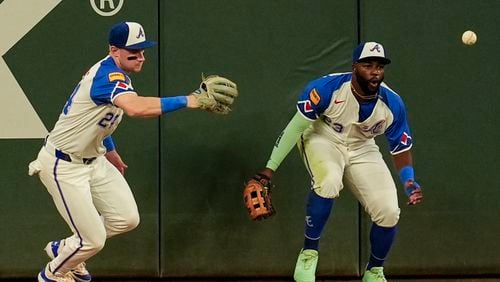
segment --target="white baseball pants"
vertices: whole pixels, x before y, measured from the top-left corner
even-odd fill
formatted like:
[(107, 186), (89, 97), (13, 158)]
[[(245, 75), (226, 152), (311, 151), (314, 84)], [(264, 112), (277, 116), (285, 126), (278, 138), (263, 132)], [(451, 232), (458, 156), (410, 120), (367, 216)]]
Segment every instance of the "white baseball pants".
[(58, 211), (72, 231), (73, 235), (65, 239), (65, 245), (59, 252), (58, 256), (50, 262), (50, 269), (54, 272), (66, 273), (72, 269), (80, 263), (85, 261), (100, 251), (103, 247), (107, 238), (132, 230), (139, 224), (139, 216), (137, 206), (133, 195), (123, 175), (103, 156), (98, 157), (88, 165), (77, 161), (69, 162), (55, 157), (53, 151), (49, 152), (46, 147), (42, 147), (37, 159), (30, 164), (30, 174), (38, 173), (41, 180), (52, 197)]
[(311, 177), (312, 187), (319, 196), (326, 198), (337, 198), (343, 187), (343, 180), (349, 186), (355, 196), (375, 223), (380, 226), (387, 227), (395, 226), (399, 219), (400, 210), (398, 205), (397, 190), (389, 169), (384, 161), (377, 145), (373, 142), (369, 142), (360, 147), (356, 148), (337, 143), (323, 135), (316, 133), (311, 130), (306, 130), (298, 144), (301, 155)]

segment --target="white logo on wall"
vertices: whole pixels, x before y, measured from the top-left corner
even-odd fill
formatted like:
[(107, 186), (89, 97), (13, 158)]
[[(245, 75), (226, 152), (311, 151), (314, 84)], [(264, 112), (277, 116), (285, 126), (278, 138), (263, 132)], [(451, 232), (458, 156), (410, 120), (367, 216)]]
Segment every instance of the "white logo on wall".
[[(33, 107), (3, 58), (5, 54), (63, 0), (46, 0), (42, 1), (36, 0), (3, 0), (0, 6), (0, 33), (3, 37), (0, 41), (0, 83), (2, 87), (0, 94), (0, 105), (2, 105), (0, 112), (0, 139), (43, 138), (47, 135), (47, 130), (40, 118)], [(43, 95), (43, 92), (34, 94)]]
[[(123, 5), (124, 0), (90, 0), (90, 3), (94, 11), (98, 14), (102, 16), (112, 16), (119, 12)], [(115, 6), (115, 2), (119, 2), (116, 4)], [(95, 3), (99, 3), (98, 5)]]

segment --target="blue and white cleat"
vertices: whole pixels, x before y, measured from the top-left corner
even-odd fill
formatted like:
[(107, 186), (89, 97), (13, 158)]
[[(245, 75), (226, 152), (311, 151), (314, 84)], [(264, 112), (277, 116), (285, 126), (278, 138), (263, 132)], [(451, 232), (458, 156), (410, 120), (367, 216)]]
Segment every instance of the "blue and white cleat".
[[(69, 272), (70, 276), (75, 280), (73, 281), (84, 282), (90, 282), (92, 277), (88, 270), (87, 271), (85, 262), (82, 262)], [(45, 250), (49, 258), (53, 259), (58, 255), (60, 247), (64, 247), (64, 240), (57, 240), (48, 243), (44, 250)]]
[(49, 268), (48, 263), (40, 272), (38, 275), (38, 281), (41, 282), (73, 282), (75, 281), (72, 276), (68, 273), (64, 275), (58, 273), (54, 274), (49, 270)]

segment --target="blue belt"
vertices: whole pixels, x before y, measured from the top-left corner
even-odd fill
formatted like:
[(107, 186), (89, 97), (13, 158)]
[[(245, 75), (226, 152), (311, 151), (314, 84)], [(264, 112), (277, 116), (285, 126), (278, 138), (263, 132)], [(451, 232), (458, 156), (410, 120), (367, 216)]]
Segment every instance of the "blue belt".
[[(58, 149), (56, 149), (55, 152), (55, 157), (62, 160), (69, 162), (72, 162), (71, 156), (63, 152)], [(91, 164), (96, 158), (97, 157), (93, 157), (91, 158), (82, 158), (83, 165), (84, 164)]]
[(54, 154), (55, 157), (62, 160), (69, 162), (80, 163), (88, 165), (92, 163), (96, 158), (97, 157), (85, 158), (77, 158), (75, 157), (73, 158), (68, 154), (54, 147), (51, 143), (47, 141), (48, 136), (47, 136), (44, 141), (44, 146), (50, 154)]

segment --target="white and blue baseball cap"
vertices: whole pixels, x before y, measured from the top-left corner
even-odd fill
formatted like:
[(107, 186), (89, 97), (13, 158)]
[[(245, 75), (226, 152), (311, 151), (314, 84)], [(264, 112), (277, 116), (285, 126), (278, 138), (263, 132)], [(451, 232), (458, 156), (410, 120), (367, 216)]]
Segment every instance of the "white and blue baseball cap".
[(385, 50), (382, 44), (375, 42), (363, 42), (356, 47), (353, 52), (353, 63), (362, 61), (365, 59), (377, 59), (385, 64), (391, 64), (391, 59), (387, 58)]
[(120, 22), (112, 27), (109, 34), (109, 45), (124, 49), (136, 50), (148, 48), (157, 45), (157, 42), (151, 41), (146, 40), (146, 36), (143, 27), (139, 23), (133, 22)]

